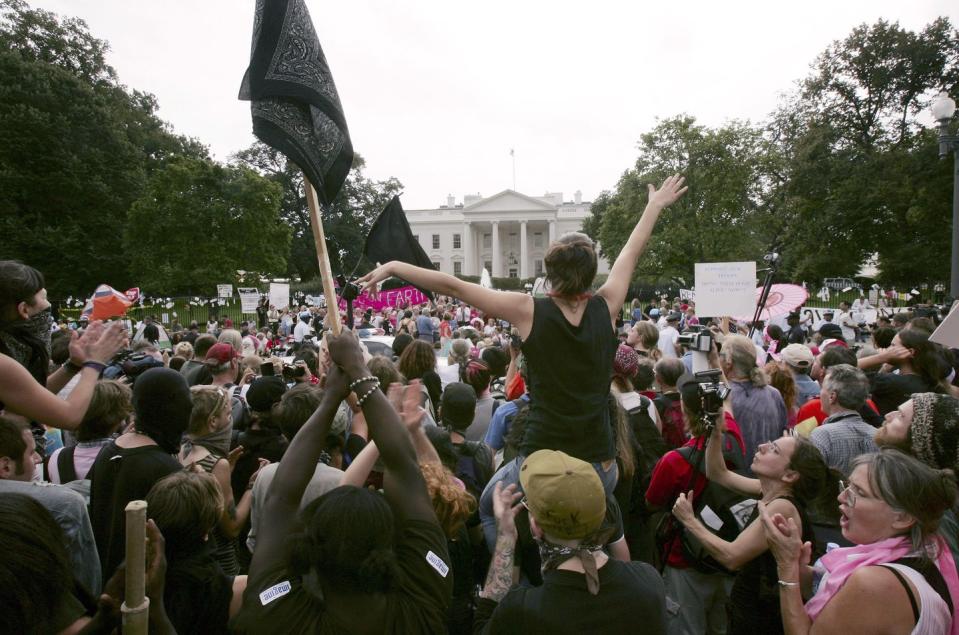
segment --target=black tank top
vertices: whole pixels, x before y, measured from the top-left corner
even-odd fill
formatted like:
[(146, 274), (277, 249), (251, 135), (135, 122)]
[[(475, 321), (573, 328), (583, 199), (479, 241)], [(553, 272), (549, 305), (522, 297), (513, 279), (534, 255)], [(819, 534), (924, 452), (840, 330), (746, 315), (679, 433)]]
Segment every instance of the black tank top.
[(533, 328), (521, 347), (527, 364), (530, 405), (522, 451), (526, 456), (540, 449), (559, 450), (587, 462), (600, 462), (613, 458), (615, 450), (607, 403), (617, 342), (611, 323), (608, 305), (603, 297), (595, 296), (588, 300), (581, 322), (578, 326), (571, 325), (551, 298), (534, 298)]
[[(772, 551), (768, 550), (745, 565), (737, 574), (729, 599), (729, 635), (744, 634), (742, 635), (775, 634), (784, 632), (781, 615), (777, 565)], [(802, 527), (802, 542), (812, 542), (816, 553), (813, 530), (803, 505), (792, 497), (784, 496), (780, 498), (790, 501), (797, 510), (800, 516)], [(759, 522), (758, 505), (750, 518), (750, 522)]]

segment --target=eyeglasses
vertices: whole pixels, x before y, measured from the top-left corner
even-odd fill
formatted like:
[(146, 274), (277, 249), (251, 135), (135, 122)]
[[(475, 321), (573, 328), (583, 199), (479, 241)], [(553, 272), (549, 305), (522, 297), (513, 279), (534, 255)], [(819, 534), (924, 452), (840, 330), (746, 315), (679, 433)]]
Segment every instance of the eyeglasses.
[(857, 498), (855, 492), (852, 488), (852, 484), (847, 485), (844, 481), (840, 479), (839, 483), (841, 488), (840, 494), (841, 496), (844, 492), (846, 496), (846, 503), (849, 508), (854, 508), (856, 503)]

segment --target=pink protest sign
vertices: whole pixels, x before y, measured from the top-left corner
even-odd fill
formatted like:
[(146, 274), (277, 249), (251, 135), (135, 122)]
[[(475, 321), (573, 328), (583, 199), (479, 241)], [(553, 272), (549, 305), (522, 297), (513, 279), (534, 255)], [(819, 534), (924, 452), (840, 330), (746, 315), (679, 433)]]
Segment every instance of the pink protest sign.
[[(362, 310), (370, 308), (377, 312), (385, 308), (392, 308), (429, 303), (429, 298), (413, 286), (405, 286), (380, 292), (374, 301), (366, 292), (361, 293), (353, 302), (354, 309), (358, 308)], [(340, 309), (345, 310), (347, 302), (340, 297), (338, 305)]]

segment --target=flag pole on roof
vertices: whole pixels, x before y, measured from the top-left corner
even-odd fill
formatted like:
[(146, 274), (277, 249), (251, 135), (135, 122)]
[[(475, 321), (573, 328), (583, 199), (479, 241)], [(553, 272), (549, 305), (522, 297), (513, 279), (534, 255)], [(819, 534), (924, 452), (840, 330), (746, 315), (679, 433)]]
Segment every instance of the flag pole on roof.
[(303, 171), (305, 191), (327, 307), (327, 323), (335, 335), (341, 330), (334, 284), (322, 223), (321, 209), (327, 210), (341, 189), (352, 165), (353, 150), (338, 93), (304, 0), (257, 0), (255, 11), (250, 63), (242, 82), (238, 98), (250, 101), (254, 134), (263, 142), (282, 153)]

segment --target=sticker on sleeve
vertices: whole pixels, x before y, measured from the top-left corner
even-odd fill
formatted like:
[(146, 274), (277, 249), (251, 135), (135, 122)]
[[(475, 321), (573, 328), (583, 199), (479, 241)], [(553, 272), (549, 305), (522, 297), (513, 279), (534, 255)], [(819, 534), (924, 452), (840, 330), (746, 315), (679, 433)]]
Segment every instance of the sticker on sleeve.
[(448, 575), (449, 567), (443, 560), (432, 551), (427, 551), (426, 560), (430, 565), (433, 568), (444, 578)]
[(271, 602), (287, 594), (291, 591), (291, 585), (289, 581), (283, 581), (265, 590), (259, 594), (259, 598), (263, 606), (265, 606)]

